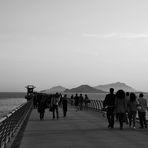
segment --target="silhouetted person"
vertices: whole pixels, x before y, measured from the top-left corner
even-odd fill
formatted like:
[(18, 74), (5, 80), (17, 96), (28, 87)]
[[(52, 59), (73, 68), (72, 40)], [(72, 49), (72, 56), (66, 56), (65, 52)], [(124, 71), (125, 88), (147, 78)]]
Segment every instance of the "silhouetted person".
[(123, 128), (123, 124), (125, 116), (125, 114), (127, 110), (127, 103), (125, 99), (125, 92), (122, 90), (118, 90), (116, 94), (115, 105), (116, 112), (118, 116), (120, 125), (120, 129), (122, 130)]
[(55, 110), (56, 112), (56, 116), (58, 120), (59, 116), (59, 112), (58, 109), (60, 98), (60, 96), (57, 92), (56, 94), (52, 96), (51, 101), (51, 106), (53, 110), (52, 109), (53, 115), (53, 119), (55, 119)]
[(106, 108), (107, 108), (107, 114), (108, 124), (108, 128), (114, 128), (114, 116), (115, 102), (115, 98), (114, 89), (112, 88), (110, 88), (110, 93), (106, 95), (105, 100), (103, 102), (103, 107)]
[(147, 100), (143, 97), (143, 93), (141, 93), (140, 92), (138, 101), (140, 108), (138, 109), (138, 113), (140, 124), (140, 128), (145, 128), (143, 127), (147, 128), (146, 114), (147, 106)]
[(42, 97), (38, 105), (38, 111), (40, 115), (40, 120), (44, 120), (44, 116), (46, 105), (46, 96), (44, 95), (42, 95)]
[[(127, 125), (129, 123), (128, 118), (129, 120), (129, 110), (128, 109), (130, 108), (127, 108), (127, 114), (125, 114), (125, 121)], [(125, 99), (127, 103), (129, 102), (130, 98), (130, 93), (128, 92), (126, 92)]]
[(88, 94), (85, 94), (84, 103), (85, 103), (85, 107), (89, 106), (88, 105), (89, 102), (90, 104), (90, 101), (87, 95)]
[(84, 99), (82, 94), (80, 94), (79, 99), (79, 107), (81, 111), (83, 108), (83, 103)]
[(129, 126), (130, 128), (133, 122), (133, 128), (137, 128), (135, 126), (136, 120), (137, 106), (138, 102), (137, 104), (136, 95), (134, 93), (130, 93), (130, 98), (127, 103), (128, 111), (129, 122)]
[(38, 108), (37, 107), (37, 93), (34, 93), (33, 102), (34, 109)]
[(67, 101), (68, 103), (67, 99), (67, 95), (65, 94), (63, 98), (62, 96), (62, 103), (63, 113), (63, 117), (66, 117), (67, 109)]
[(77, 93), (74, 98), (76, 110), (77, 111), (79, 110), (78, 106), (79, 108), (79, 98)]

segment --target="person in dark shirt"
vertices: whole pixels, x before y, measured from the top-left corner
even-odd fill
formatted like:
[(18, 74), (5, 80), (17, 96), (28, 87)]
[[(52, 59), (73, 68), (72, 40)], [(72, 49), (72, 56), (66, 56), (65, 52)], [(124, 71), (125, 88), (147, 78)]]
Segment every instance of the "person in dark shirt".
[(83, 108), (83, 103), (84, 99), (82, 94), (80, 94), (79, 99), (79, 107), (81, 111)]
[(74, 98), (75, 104), (74, 102), (76, 109), (77, 112), (79, 109), (79, 98), (77, 93)]
[(62, 96), (62, 103), (63, 113), (63, 117), (66, 117), (67, 109), (67, 95), (65, 94), (63, 98)]
[(103, 107), (107, 109), (107, 117), (108, 121), (109, 125), (108, 123), (108, 128), (114, 128), (114, 116), (115, 102), (115, 98), (114, 89), (112, 88), (110, 88), (110, 93), (106, 95), (105, 100), (103, 102)]

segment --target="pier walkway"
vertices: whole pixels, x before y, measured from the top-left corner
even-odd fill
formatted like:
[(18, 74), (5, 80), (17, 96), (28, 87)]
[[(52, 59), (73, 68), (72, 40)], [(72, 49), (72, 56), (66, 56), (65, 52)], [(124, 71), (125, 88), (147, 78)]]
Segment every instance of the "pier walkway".
[[(75, 108), (70, 106), (68, 109), (68, 113), (66, 118), (63, 118), (62, 112), (61, 108), (59, 111), (60, 115), (59, 121), (58, 119), (52, 120), (52, 113), (46, 110), (44, 122), (39, 120), (39, 115), (35, 109), (32, 112), (30, 117), (21, 142), (20, 148), (98, 148), (100, 147), (107, 148), (148, 148), (148, 129), (131, 129), (126, 125), (124, 123), (124, 129), (121, 131), (119, 128), (119, 124), (115, 123), (115, 129), (107, 129), (107, 119), (102, 116), (102, 114), (94, 111), (80, 111), (76, 112)], [(139, 127), (139, 125), (136, 126)]]

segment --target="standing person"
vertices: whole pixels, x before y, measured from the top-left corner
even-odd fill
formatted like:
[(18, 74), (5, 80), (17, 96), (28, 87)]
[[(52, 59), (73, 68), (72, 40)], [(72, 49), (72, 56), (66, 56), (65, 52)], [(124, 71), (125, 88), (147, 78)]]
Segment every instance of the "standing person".
[[(129, 120), (129, 112), (127, 107), (127, 113), (125, 115), (125, 121), (127, 125), (129, 123), (128, 118)], [(127, 103), (129, 102), (130, 98), (130, 93), (128, 92), (126, 92), (125, 99)]]
[(129, 122), (129, 127), (131, 127), (133, 121), (133, 127), (135, 130), (136, 126), (135, 128), (136, 119), (137, 107), (138, 102), (137, 104), (136, 95), (134, 93), (130, 93), (130, 98), (127, 103), (128, 112)]
[(141, 93), (140, 92), (138, 101), (140, 108), (138, 110), (138, 114), (140, 122), (140, 128), (145, 128), (143, 127), (147, 128), (146, 114), (147, 106), (147, 100), (143, 97), (143, 93)]
[(80, 94), (79, 99), (79, 107), (81, 111), (83, 108), (83, 103), (84, 99), (82, 94)]
[(51, 106), (49, 107), (52, 107), (53, 117), (54, 120), (55, 118), (55, 110), (56, 112), (57, 121), (59, 117), (58, 105), (59, 107), (60, 96), (57, 92), (56, 94), (52, 96), (51, 101)]
[(77, 93), (74, 98), (76, 110), (77, 112), (79, 109), (79, 98)]
[(66, 117), (67, 109), (67, 101), (68, 103), (67, 99), (67, 95), (65, 93), (64, 97), (60, 98), (62, 99), (62, 103), (63, 113), (63, 117)]
[(40, 115), (40, 120), (44, 120), (44, 117), (46, 105), (46, 97), (43, 93), (40, 101), (38, 105), (38, 111)]
[(120, 130), (124, 129), (123, 128), (123, 123), (126, 111), (127, 111), (127, 103), (125, 97), (125, 92), (122, 90), (118, 90), (116, 93), (115, 105), (115, 109), (119, 119), (120, 126)]
[(88, 107), (88, 103), (90, 103), (90, 101), (87, 95), (88, 94), (85, 94), (84, 103), (85, 103), (85, 107)]
[(115, 102), (115, 98), (114, 89), (112, 88), (110, 88), (110, 93), (106, 95), (105, 100), (103, 102), (103, 107), (106, 108), (107, 108), (107, 114), (108, 124), (108, 128), (114, 128), (114, 116)]
[(35, 91), (33, 99), (33, 104), (35, 110), (37, 107), (37, 93)]

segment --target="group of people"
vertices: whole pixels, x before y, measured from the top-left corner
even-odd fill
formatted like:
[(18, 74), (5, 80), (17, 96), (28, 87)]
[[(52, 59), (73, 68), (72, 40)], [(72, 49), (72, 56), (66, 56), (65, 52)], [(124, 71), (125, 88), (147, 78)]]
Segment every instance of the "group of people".
[(78, 95), (76, 92), (75, 96), (71, 95), (71, 99), (70, 99), (71, 101), (71, 105), (74, 105), (76, 107), (76, 111), (84, 109), (83, 108), (83, 105), (84, 103), (86, 108), (89, 102), (90, 104), (90, 101), (87, 95), (88, 94), (85, 94), (84, 98), (82, 94)]
[(139, 128), (147, 128), (146, 115), (147, 105), (147, 101), (144, 97), (143, 93), (140, 93), (138, 97), (137, 97), (135, 93), (132, 92), (130, 93), (123, 90), (118, 90), (115, 95), (113, 88), (110, 88), (110, 93), (106, 95), (106, 96), (103, 102), (103, 107), (106, 109), (107, 113), (108, 124), (108, 128), (114, 128), (115, 118), (115, 116), (117, 121), (118, 119), (120, 126), (121, 131), (123, 128), (123, 122), (126, 122), (126, 124), (129, 124), (129, 127), (133, 127), (135, 130), (136, 126), (136, 116), (138, 112), (138, 114), (140, 126)]
[(59, 95), (59, 93), (51, 94), (35, 93), (34, 96), (33, 101), (34, 109), (35, 107), (38, 111), (40, 116), (40, 120), (44, 120), (45, 109), (49, 109), (50, 112), (52, 112), (52, 118), (54, 119), (56, 119), (54, 118), (59, 119), (59, 106), (62, 107), (63, 111), (63, 117), (66, 117), (67, 109), (67, 105), (68, 101), (66, 93), (63, 97), (60, 93)]
[[(137, 96), (136, 94), (132, 92), (130, 93), (123, 90), (118, 90), (115, 94), (113, 88), (110, 88), (110, 93), (107, 94), (103, 102), (103, 106), (106, 111), (107, 115), (108, 124), (108, 128), (114, 128), (115, 120), (115, 119), (119, 121), (120, 128), (122, 131), (123, 127), (123, 123), (126, 122), (126, 124), (129, 124), (129, 127), (133, 127), (135, 130), (136, 126), (136, 117), (138, 112), (138, 114), (140, 126), (139, 128), (147, 128), (146, 114), (146, 110), (148, 109), (147, 105), (147, 101), (144, 97), (144, 93), (141, 93)], [(78, 95), (78, 94), (73, 95), (68, 99), (66, 94), (62, 95), (58, 93), (53, 94), (35, 93), (33, 98), (33, 103), (34, 107), (38, 110), (40, 116), (40, 120), (44, 120), (45, 109), (47, 109), (48, 108), (51, 113), (52, 111), (52, 118), (55, 119), (59, 119), (59, 106), (62, 107), (63, 111), (63, 117), (66, 117), (67, 111), (67, 106), (68, 102), (75, 106), (76, 107), (76, 111), (81, 110), (82, 110), (84, 106), (87, 107), (90, 102), (90, 101), (86, 93), (84, 98), (82, 94)]]

